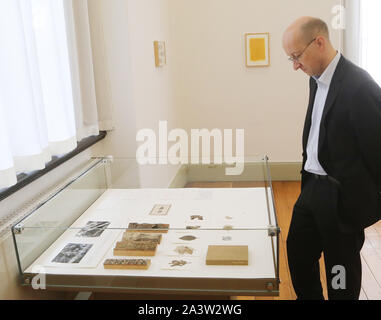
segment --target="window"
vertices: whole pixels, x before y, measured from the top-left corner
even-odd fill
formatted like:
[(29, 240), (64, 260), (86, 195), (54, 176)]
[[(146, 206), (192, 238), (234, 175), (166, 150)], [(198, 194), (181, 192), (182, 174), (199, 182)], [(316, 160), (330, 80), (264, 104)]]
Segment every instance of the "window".
[(97, 135), (99, 131), (93, 69), (87, 1), (74, 2), (70, 0), (1, 0), (0, 5), (0, 132), (0, 188), (6, 188), (15, 184), (19, 173), (40, 170), (55, 156), (66, 154), (77, 147), (77, 141), (91, 135)]
[(381, 21), (380, 17), (381, 7), (381, 0), (360, 0), (360, 52), (360, 66), (367, 70), (377, 82), (381, 86), (381, 44), (380, 40)]

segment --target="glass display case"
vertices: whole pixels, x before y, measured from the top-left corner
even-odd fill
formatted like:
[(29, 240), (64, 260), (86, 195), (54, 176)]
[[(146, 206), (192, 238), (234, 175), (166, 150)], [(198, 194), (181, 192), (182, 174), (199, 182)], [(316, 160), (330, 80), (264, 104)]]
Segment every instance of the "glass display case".
[(91, 159), (69, 182), (12, 227), (22, 286), (44, 285), (46, 289), (57, 290), (167, 294), (177, 294), (279, 296), (279, 229), (276, 216), (270, 174), (267, 157), (245, 157), (241, 172), (232, 174), (231, 166), (222, 163), (194, 164), (167, 164), (138, 164), (136, 159), (115, 159), (111, 157)]

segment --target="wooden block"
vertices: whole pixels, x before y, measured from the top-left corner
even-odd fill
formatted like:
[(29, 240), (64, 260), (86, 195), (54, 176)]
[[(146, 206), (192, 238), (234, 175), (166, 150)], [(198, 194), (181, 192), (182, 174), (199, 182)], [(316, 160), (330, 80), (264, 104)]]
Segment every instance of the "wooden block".
[(141, 232), (148, 233), (167, 233), (169, 228), (169, 224), (152, 224), (144, 223), (140, 224), (136, 223), (130, 223), (126, 232), (136, 232), (143, 233)]
[(209, 245), (206, 260), (206, 265), (248, 265), (248, 246), (241, 246)]
[(117, 243), (114, 249), (114, 255), (117, 256), (155, 256), (156, 253), (157, 243), (153, 243), (141, 242), (143, 243), (134, 242), (120, 241), (122, 242), (117, 242)]
[(123, 241), (127, 241), (132, 242), (130, 241), (139, 242), (147, 242), (160, 244), (162, 239), (162, 235), (160, 234), (155, 234), (137, 233), (125, 232), (123, 235)]
[(149, 259), (107, 259), (104, 263), (104, 268), (107, 269), (138, 269), (147, 270), (151, 264), (151, 260)]

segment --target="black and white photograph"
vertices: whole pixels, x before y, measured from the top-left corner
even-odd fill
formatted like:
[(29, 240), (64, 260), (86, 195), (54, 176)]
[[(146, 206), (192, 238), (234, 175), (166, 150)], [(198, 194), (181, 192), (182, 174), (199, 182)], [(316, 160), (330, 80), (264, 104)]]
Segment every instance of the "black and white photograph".
[(68, 243), (61, 251), (52, 261), (52, 262), (61, 263), (79, 263), (90, 249), (94, 245), (92, 244), (86, 244)]
[(84, 228), (83, 228), (75, 235), (78, 237), (90, 237), (92, 238), (101, 236), (101, 235), (104, 231), (110, 224), (110, 222), (102, 221), (89, 221)]

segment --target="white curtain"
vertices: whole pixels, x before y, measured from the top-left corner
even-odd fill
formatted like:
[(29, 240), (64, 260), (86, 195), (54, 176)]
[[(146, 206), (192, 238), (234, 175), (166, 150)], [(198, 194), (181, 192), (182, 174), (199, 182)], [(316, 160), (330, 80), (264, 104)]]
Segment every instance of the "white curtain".
[(380, 32), (381, 28), (381, 21), (380, 17), (381, 7), (381, 0), (361, 0), (360, 15), (361, 24), (360, 31), (360, 50), (359, 54), (360, 58), (360, 65), (369, 72), (378, 84), (381, 85), (381, 63), (380, 59), (381, 53)]
[[(94, 78), (92, 60), (90, 34), (78, 34), (72, 2), (67, 0), (0, 0), (0, 178), (0, 188), (9, 187), (17, 182), (16, 173), (43, 169), (53, 155), (62, 155), (76, 148), (77, 141), (89, 135), (98, 134), (98, 121), (97, 117)], [(83, 16), (88, 17), (86, 5), (88, 1), (77, 1), (82, 3)], [(81, 50), (77, 47), (81, 42)]]
[(361, 11), (360, 0), (345, 0), (345, 7), (346, 11), (345, 13), (346, 23), (346, 27), (344, 33), (344, 52), (345, 56), (355, 64), (360, 65), (360, 49), (361, 47), (360, 42), (361, 30), (360, 25)]
[(91, 38), (88, 3), (88, 0), (64, 0), (68, 40), (70, 56), (70, 63), (72, 74), (72, 82), (76, 84), (73, 88), (73, 96), (75, 108), (75, 114), (77, 133), (77, 140), (79, 141), (88, 136), (95, 135), (99, 133), (97, 100), (96, 96), (95, 79), (95, 67), (93, 63)]

